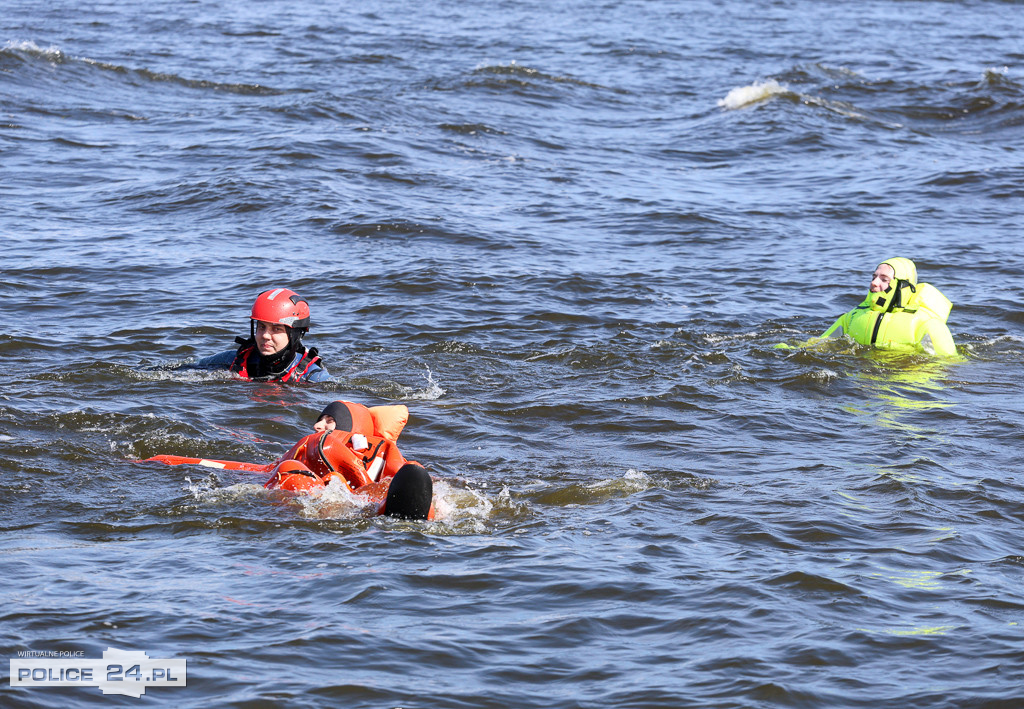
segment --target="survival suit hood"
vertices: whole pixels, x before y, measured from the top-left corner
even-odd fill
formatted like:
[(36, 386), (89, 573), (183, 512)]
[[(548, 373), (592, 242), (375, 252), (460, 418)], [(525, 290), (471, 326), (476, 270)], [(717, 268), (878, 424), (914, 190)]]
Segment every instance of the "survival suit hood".
[(917, 290), (917, 272), (915, 264), (910, 259), (899, 257), (884, 260), (878, 265), (889, 265), (893, 270), (895, 275), (889, 286), (884, 292), (876, 293), (869, 292), (866, 300), (871, 310), (879, 312), (897, 312), (907, 307), (911, 299)]

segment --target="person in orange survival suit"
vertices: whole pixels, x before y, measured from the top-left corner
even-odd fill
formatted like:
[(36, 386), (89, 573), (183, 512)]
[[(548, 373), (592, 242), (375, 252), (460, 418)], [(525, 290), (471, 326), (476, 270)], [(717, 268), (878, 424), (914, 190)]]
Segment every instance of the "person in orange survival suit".
[(432, 480), (423, 466), (406, 460), (397, 447), (397, 439), (408, 420), (408, 409), (403, 405), (368, 407), (348, 401), (336, 401), (326, 406), (314, 426), (315, 431), (298, 441), (275, 466), (274, 474), (264, 487), (296, 491), (307, 491), (324, 487), (333, 479), (341, 479), (352, 490), (375, 499), (382, 498), (381, 514), (414, 519), (432, 519)]

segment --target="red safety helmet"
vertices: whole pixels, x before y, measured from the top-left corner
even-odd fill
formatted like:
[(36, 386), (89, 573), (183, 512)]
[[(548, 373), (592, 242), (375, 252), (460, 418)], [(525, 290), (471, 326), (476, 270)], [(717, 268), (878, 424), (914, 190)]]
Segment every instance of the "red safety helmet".
[(306, 300), (290, 289), (284, 288), (276, 288), (259, 294), (252, 308), (251, 315), (251, 320), (281, 324), (304, 332), (308, 330), (310, 322), (310, 311)]

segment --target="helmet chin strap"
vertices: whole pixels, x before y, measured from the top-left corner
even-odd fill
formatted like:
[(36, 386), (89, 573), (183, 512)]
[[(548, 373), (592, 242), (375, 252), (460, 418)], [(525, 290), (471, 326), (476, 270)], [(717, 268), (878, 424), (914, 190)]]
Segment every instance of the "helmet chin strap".
[(269, 355), (260, 354), (259, 376), (263, 376), (282, 373), (295, 355), (290, 345), (273, 354)]
[[(286, 326), (289, 342), (285, 347), (270, 355), (259, 353), (258, 364), (254, 373), (254, 377), (259, 378), (279, 374), (283, 372), (294, 357), (303, 347), (301, 343), (302, 332), (296, 328)], [(250, 320), (250, 335), (251, 341), (255, 346), (255, 320)]]

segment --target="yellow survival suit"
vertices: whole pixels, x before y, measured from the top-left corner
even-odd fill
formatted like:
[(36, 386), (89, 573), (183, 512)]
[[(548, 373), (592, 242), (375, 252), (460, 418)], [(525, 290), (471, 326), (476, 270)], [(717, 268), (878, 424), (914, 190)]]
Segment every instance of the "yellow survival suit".
[(946, 323), (952, 304), (938, 289), (927, 283), (918, 284), (916, 266), (911, 260), (904, 258), (893, 258), (882, 262), (892, 268), (895, 275), (888, 289), (880, 293), (870, 293), (860, 305), (839, 317), (821, 337), (826, 338), (848, 335), (859, 343), (887, 350), (923, 352), (941, 356), (957, 355), (954, 342)]

